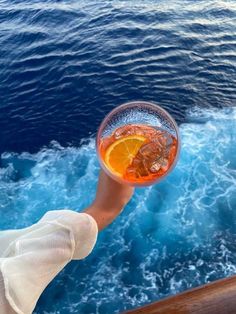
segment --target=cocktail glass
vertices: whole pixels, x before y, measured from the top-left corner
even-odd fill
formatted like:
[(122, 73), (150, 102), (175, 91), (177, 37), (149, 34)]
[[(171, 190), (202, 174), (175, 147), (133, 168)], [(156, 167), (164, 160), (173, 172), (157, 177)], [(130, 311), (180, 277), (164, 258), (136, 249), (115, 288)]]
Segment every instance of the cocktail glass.
[(97, 153), (101, 166), (107, 174), (117, 181), (134, 186), (145, 186), (153, 184), (165, 178), (173, 169), (177, 162), (180, 148), (180, 141), (178, 127), (175, 121), (166, 110), (153, 103), (142, 101), (134, 101), (122, 105), (115, 108), (105, 117), (100, 126), (97, 134), (96, 143)]

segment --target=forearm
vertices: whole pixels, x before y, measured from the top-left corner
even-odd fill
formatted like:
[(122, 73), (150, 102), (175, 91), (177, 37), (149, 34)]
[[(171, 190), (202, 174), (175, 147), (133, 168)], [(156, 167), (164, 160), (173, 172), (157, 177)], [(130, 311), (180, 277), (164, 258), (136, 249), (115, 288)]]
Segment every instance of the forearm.
[(93, 202), (85, 211), (85, 212), (93, 217), (97, 223), (99, 231), (101, 230), (111, 223), (120, 213), (124, 207), (128, 202), (133, 194), (134, 188), (130, 186), (121, 184), (117, 182), (112, 179), (102, 170), (101, 170), (98, 182), (97, 191), (96, 196)]
[(101, 208), (97, 205), (93, 203), (92, 205), (85, 209), (85, 213), (86, 213), (93, 217), (97, 223), (98, 227), (99, 232), (100, 231), (106, 227), (119, 215), (123, 208), (123, 206), (116, 207), (108, 209)]

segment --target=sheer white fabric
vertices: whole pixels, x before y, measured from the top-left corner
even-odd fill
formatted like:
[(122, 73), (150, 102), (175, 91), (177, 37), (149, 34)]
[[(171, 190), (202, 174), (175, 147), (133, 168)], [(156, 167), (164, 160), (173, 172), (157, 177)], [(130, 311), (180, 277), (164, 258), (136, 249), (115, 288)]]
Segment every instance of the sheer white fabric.
[(85, 258), (92, 250), (96, 242), (98, 230), (96, 222), (91, 216), (84, 213), (78, 213), (68, 210), (63, 210), (59, 211), (51, 211), (45, 214), (39, 222), (30, 227), (19, 230), (4, 231), (0, 232), (0, 314), (28, 314), (32, 313), (40, 295), (49, 283), (62, 269), (70, 260)]

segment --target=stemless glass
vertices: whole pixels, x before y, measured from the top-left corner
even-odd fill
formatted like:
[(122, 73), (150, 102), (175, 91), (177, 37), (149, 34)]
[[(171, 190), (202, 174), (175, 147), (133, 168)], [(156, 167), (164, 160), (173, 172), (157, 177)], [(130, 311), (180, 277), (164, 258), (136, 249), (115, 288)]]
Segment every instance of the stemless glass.
[[(99, 127), (96, 139), (96, 148), (100, 164), (106, 173), (118, 182), (128, 184), (134, 186), (146, 186), (158, 182), (167, 176), (173, 169), (177, 162), (180, 148), (180, 142), (178, 126), (175, 121), (166, 110), (153, 103), (144, 101), (133, 101), (119, 106), (112, 110), (104, 119)], [(127, 146), (132, 148), (136, 155), (130, 161), (131, 165), (127, 165), (127, 175), (121, 176), (118, 172), (114, 171), (108, 166), (107, 159), (109, 160), (111, 154), (117, 151), (117, 155), (113, 156), (118, 164), (122, 162), (122, 153), (121, 148)], [(129, 172), (133, 175), (129, 177)]]

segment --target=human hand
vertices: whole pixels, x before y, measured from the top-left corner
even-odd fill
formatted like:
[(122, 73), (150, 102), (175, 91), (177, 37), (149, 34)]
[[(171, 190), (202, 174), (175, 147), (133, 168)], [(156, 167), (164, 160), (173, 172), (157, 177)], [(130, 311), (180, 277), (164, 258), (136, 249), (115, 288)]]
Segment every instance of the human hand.
[(131, 198), (134, 192), (134, 188), (128, 185), (122, 184), (117, 182), (111, 178), (101, 169), (98, 182), (97, 189), (96, 197), (94, 201), (90, 207), (85, 210), (86, 213), (91, 215), (96, 221), (98, 225), (98, 229), (101, 230), (109, 224), (119, 215), (123, 208), (128, 202)]

